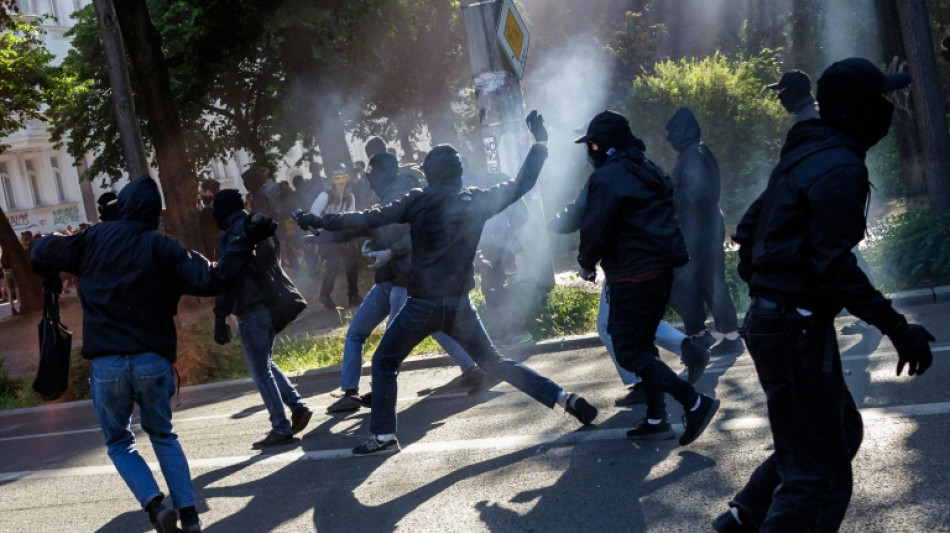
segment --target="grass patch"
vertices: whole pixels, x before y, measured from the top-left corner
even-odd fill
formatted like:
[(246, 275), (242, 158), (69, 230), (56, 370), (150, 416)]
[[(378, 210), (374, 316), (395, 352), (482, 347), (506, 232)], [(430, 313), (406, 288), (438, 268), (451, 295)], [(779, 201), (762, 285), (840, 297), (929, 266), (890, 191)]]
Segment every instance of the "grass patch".
[[(301, 337), (280, 339), (275, 346), (274, 353), (274, 360), (283, 371), (293, 372), (341, 365), (345, 338), (345, 328), (330, 334), (319, 336), (308, 334)], [(368, 362), (378, 345), (384, 331), (384, 327), (380, 326), (368, 337), (363, 349), (363, 360)], [(445, 353), (441, 346), (431, 337), (427, 337), (424, 341), (415, 347), (410, 355)]]
[(41, 402), (39, 395), (32, 390), (31, 385), (27, 380), (11, 378), (6, 370), (4, 363), (4, 359), (0, 357), (0, 410), (13, 409), (35, 406)]

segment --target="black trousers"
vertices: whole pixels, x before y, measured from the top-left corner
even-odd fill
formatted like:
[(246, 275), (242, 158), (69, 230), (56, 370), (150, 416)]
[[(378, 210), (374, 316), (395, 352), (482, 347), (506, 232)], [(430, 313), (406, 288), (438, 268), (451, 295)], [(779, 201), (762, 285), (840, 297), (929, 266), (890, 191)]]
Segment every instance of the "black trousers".
[(762, 299), (755, 299), (747, 313), (742, 332), (765, 393), (775, 451), (753, 473), (748, 482), (731, 503), (745, 512), (763, 532), (786, 532), (837, 531), (843, 519), (851, 498), (853, 481), (851, 461), (857, 452), (863, 437), (862, 419), (843, 378), (833, 319), (802, 316), (799, 311)]
[(654, 341), (657, 328), (663, 316), (669, 299), (672, 282), (672, 270), (667, 270), (649, 281), (609, 283), (607, 293), (609, 307), (607, 329), (613, 344), (618, 364), (623, 368), (642, 377), (647, 405), (647, 418), (666, 419), (665, 394), (669, 394), (688, 410), (696, 403), (697, 394), (691, 385), (677, 376), (660, 358)]
[(352, 242), (321, 244), (319, 249), (326, 259), (326, 270), (321, 284), (320, 297), (330, 296), (332, 292), (342, 262), (346, 269), (347, 291), (348, 297), (352, 298), (358, 296), (357, 252)]
[(683, 320), (685, 332), (690, 336), (705, 330), (706, 310), (704, 303), (711, 310), (717, 331), (724, 333), (736, 331), (738, 324), (737, 313), (725, 280), (725, 252), (721, 245), (712, 244), (697, 252), (690, 250), (691, 258), (687, 264), (675, 270), (670, 305)]

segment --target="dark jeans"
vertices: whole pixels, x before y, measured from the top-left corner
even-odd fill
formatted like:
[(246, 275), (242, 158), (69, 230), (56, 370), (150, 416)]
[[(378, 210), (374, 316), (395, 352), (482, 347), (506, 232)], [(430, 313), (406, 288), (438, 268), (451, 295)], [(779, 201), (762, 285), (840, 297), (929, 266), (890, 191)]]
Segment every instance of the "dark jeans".
[(348, 290), (347, 294), (351, 298), (358, 296), (357, 271), (357, 252), (352, 242), (323, 244), (319, 250), (326, 259), (326, 269), (322, 283), (320, 293), (320, 297), (331, 296), (340, 267), (341, 262), (345, 265)]
[(395, 433), (397, 428), (396, 413), (397, 387), (397, 376), (401, 363), (415, 346), (426, 337), (438, 331), (442, 331), (458, 343), (482, 369), (490, 375), (497, 376), (547, 406), (552, 407), (556, 404), (557, 396), (562, 389), (554, 382), (517, 362), (502, 356), (492, 344), (468, 295), (434, 299), (409, 298), (387, 328), (373, 356), (372, 363), (372, 410), (370, 428), (374, 435)]
[(697, 398), (697, 393), (690, 384), (680, 378), (661, 360), (654, 342), (657, 329), (666, 309), (672, 283), (672, 270), (667, 270), (649, 281), (608, 283), (607, 294), (609, 308), (607, 330), (613, 343), (618, 364), (623, 368), (636, 374), (642, 378), (647, 404), (647, 417), (653, 419), (666, 419), (665, 393), (669, 394), (687, 410), (693, 407)]
[(756, 298), (747, 314), (743, 327), (743, 334), (765, 394), (775, 451), (754, 473), (732, 503), (744, 511), (762, 531), (837, 531), (846, 512), (852, 493), (852, 460), (862, 442), (863, 430), (861, 416), (844, 381), (832, 318), (803, 317), (797, 310)]
[(694, 256), (691, 249), (691, 259), (685, 266), (675, 269), (670, 305), (683, 320), (685, 332), (689, 335), (700, 333), (705, 329), (706, 311), (704, 304), (711, 310), (717, 331), (725, 333), (736, 331), (738, 326), (737, 313), (725, 280), (725, 254), (722, 246), (713, 245), (713, 249), (704, 251)]

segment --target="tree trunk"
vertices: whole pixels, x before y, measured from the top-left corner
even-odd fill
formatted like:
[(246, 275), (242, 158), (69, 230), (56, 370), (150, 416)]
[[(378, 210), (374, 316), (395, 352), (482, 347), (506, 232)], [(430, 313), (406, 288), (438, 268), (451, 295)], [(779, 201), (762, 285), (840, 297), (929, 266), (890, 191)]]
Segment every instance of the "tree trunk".
[(319, 146), (324, 167), (328, 175), (336, 165), (344, 164), (348, 169), (353, 169), (353, 161), (346, 141), (344, 124), (340, 112), (343, 106), (342, 98), (337, 95), (325, 90), (318, 90), (315, 98), (316, 104), (314, 111), (317, 119), (314, 134), (314, 139)]
[(442, 111), (431, 105), (423, 105), (421, 108), (422, 115), (428, 127), (431, 137), (432, 145), (443, 144), (451, 144), (457, 148), (461, 149), (459, 146), (459, 137), (451, 118), (454, 116), (447, 102), (437, 102), (433, 101), (433, 104), (440, 103), (446, 108)]
[(940, 213), (950, 209), (950, 183), (947, 179), (950, 174), (950, 139), (938, 84), (933, 44), (931, 38), (928, 14), (924, 0), (902, 0), (896, 2), (904, 48), (907, 53), (908, 69), (912, 77), (911, 92), (915, 107), (914, 118), (917, 124), (924, 176), (931, 212)]
[[(912, 106), (898, 106), (894, 116), (894, 128), (904, 183), (909, 191), (919, 194), (926, 194), (926, 185), (921, 163), (922, 159), (918, 134), (912, 115)], [(875, 0), (875, 5), (879, 31), (882, 41), (883, 63), (889, 65), (894, 64), (898, 66), (904, 63), (906, 59), (896, 6), (893, 0)]]
[(161, 36), (151, 21), (145, 0), (127, 0), (116, 3), (116, 12), (129, 54), (134, 76), (133, 80), (137, 101), (148, 120), (148, 126), (158, 162), (159, 176), (166, 209), (164, 219), (168, 233), (175, 236), (191, 249), (201, 249), (202, 244), (195, 201), (197, 190), (197, 178), (192, 172), (184, 142), (184, 137), (162, 50)]
[(792, 31), (789, 62), (789, 68), (803, 70), (816, 80), (824, 68), (825, 59), (822, 57), (820, 32), (823, 22), (822, 0), (794, 0), (792, 11)]
[(4, 211), (0, 207), (0, 248), (4, 254), (9, 254), (11, 260), (10, 265), (13, 277), (18, 289), (20, 300), (20, 311), (25, 314), (42, 310), (43, 302), (43, 295), (40, 277), (33, 273), (30, 260), (22, 246)]

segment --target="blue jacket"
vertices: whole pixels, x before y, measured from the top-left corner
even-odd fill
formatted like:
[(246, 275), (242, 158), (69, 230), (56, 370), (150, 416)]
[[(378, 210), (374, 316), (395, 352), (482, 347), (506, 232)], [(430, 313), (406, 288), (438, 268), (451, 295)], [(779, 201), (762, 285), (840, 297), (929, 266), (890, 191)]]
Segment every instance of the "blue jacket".
[(122, 220), (101, 223), (72, 236), (49, 236), (38, 239), (32, 249), (33, 269), (42, 275), (49, 275), (64, 271), (78, 276), (83, 314), (83, 356), (88, 359), (105, 356), (154, 352), (175, 363), (177, 338), (173, 319), (181, 295), (211, 296), (221, 291), (225, 281), (239, 275), (249, 261), (252, 249), (242, 237), (229, 241), (222, 259), (213, 265), (199, 253), (186, 248), (176, 239), (162, 235), (157, 231), (162, 204), (156, 183), (151, 177), (143, 176), (132, 181), (117, 195)]

